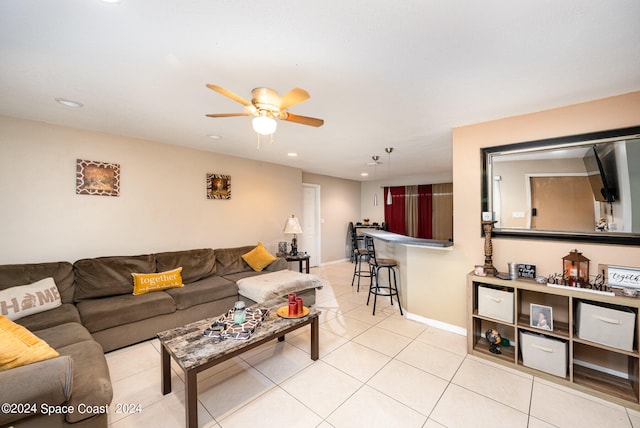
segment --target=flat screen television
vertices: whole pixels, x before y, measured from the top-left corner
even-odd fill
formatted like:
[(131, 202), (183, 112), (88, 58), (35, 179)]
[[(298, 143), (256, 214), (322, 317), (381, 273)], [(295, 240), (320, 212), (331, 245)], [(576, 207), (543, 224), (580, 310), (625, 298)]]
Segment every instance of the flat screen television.
[(606, 154), (599, 154), (597, 146), (593, 145), (585, 155), (583, 159), (591, 186), (595, 200), (602, 202), (612, 203), (616, 200), (615, 177), (616, 178), (614, 153)]

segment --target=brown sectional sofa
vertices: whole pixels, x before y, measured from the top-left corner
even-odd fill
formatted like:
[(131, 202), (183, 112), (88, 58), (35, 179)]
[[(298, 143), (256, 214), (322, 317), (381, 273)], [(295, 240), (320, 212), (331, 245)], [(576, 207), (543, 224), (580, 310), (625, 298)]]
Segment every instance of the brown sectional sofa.
[[(236, 281), (246, 277), (288, 268), (286, 259), (278, 258), (260, 273), (255, 271), (240, 257), (255, 246), (222, 249), (201, 249), (132, 256), (103, 257), (78, 260), (73, 264), (64, 262), (0, 266), (0, 290), (15, 286), (29, 284), (44, 278), (53, 277), (62, 300), (62, 306), (15, 320), (59, 352), (59, 357), (0, 372), (0, 403), (30, 403), (73, 406), (76, 412), (53, 416), (0, 414), (0, 426), (11, 425), (16, 427), (39, 426), (107, 427), (107, 413), (100, 411), (111, 403), (112, 391), (108, 367), (103, 353), (155, 337), (158, 332), (222, 313), (232, 307), (239, 298)], [(164, 272), (181, 266), (184, 286), (140, 295), (133, 295), (132, 273)], [(96, 412), (78, 412), (78, 406), (95, 408)]]

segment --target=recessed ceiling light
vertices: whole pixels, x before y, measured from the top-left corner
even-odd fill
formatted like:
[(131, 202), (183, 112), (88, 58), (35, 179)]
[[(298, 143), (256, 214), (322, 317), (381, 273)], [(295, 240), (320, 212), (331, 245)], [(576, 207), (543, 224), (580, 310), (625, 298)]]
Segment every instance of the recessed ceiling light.
[(55, 101), (62, 105), (69, 107), (76, 108), (84, 107), (83, 106), (83, 104), (79, 102), (62, 98), (55, 98)]
[(362, 172), (360, 175), (364, 177), (368, 176), (369, 174), (366, 172)]
[(120, 0), (101, 0), (101, 1), (106, 3), (115, 4), (120, 3)]
[(299, 155), (296, 153), (291, 152), (286, 154), (288, 155), (286, 156), (292, 157), (296, 157)]
[(221, 139), (221, 136), (217, 135), (208, 135), (209, 138), (218, 140)]

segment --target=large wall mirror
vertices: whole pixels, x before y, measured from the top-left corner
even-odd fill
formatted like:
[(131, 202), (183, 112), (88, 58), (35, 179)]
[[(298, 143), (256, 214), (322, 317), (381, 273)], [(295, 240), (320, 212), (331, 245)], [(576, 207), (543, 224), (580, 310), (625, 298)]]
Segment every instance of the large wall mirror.
[(640, 245), (640, 126), (636, 127), (493, 147), (482, 150), (483, 179), (482, 212), (493, 212), (495, 236), (551, 239), (619, 244)]

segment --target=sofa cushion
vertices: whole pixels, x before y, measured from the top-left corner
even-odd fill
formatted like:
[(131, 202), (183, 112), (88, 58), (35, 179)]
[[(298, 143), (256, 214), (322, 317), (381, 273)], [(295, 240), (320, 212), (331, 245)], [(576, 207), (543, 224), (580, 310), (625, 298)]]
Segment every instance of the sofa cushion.
[(74, 274), (72, 264), (67, 262), (54, 262), (50, 263), (23, 264), (5, 265), (0, 265), (0, 290), (15, 286), (33, 283), (47, 277), (52, 277), (58, 289), (63, 303), (72, 303), (74, 296)]
[(159, 253), (155, 254), (156, 264), (156, 270), (160, 272), (174, 269), (178, 267), (183, 267), (182, 275), (183, 283), (187, 284), (212, 275), (216, 275), (216, 256), (213, 249), (197, 249), (181, 251)]
[(60, 294), (52, 277), (48, 277), (30, 284), (11, 287), (0, 291), (0, 315), (4, 315), (11, 320), (15, 320), (33, 314), (56, 308), (62, 304)]
[(277, 259), (276, 257), (269, 253), (267, 249), (263, 246), (262, 242), (258, 242), (258, 244), (255, 248), (248, 252), (242, 255), (242, 259), (255, 271), (260, 272), (270, 264)]
[(254, 249), (256, 246), (245, 246), (241, 247), (220, 249), (215, 249), (216, 261), (216, 274), (222, 276), (245, 271), (252, 271), (251, 267), (242, 259), (242, 255)]
[(27, 316), (16, 321), (19, 324), (24, 326), (30, 330), (35, 331), (55, 326), (61, 324), (72, 322), (81, 323), (81, 319), (78, 311), (75, 305), (68, 303), (63, 303), (60, 307), (43, 312)]
[(187, 285), (181, 288), (171, 289), (164, 291), (174, 299), (177, 309), (182, 310), (200, 304), (218, 300), (228, 297), (237, 296), (238, 289), (235, 283), (219, 276), (212, 276)]
[(181, 274), (182, 270), (182, 266), (173, 270), (156, 273), (146, 274), (132, 273), (134, 286), (133, 293), (135, 295), (139, 295), (155, 291), (159, 291), (174, 288), (179, 288), (184, 286)]
[(79, 323), (72, 322), (32, 332), (38, 337), (43, 340), (51, 346), (56, 349), (76, 343), (84, 341), (93, 341), (93, 338), (87, 329)]
[[(59, 348), (60, 355), (69, 355), (73, 361), (72, 383), (73, 387), (71, 397), (66, 404), (76, 409), (83, 408), (83, 412), (76, 411), (72, 413), (67, 413), (66, 418), (67, 422), (74, 423), (98, 414), (108, 412), (107, 406), (112, 402), (113, 392), (108, 368), (101, 345), (94, 341), (83, 341)], [(86, 410), (99, 410), (96, 413)]]
[(80, 301), (95, 298), (128, 294), (133, 293), (133, 282), (131, 278), (131, 273), (152, 273), (156, 271), (154, 255), (141, 255), (139, 256), (121, 256), (84, 259), (77, 261), (73, 264), (76, 279), (75, 300)]
[(77, 303), (77, 307), (81, 317), (82, 323), (90, 332), (94, 332), (121, 325), (130, 323), (160, 315), (167, 314), (175, 312), (176, 308), (174, 300), (164, 291), (137, 295), (130, 294), (82, 301)]
[(39, 338), (27, 329), (0, 315), (0, 342), (2, 345), (0, 348), (0, 371), (22, 366), (56, 357), (60, 354), (52, 348), (43, 340)]

